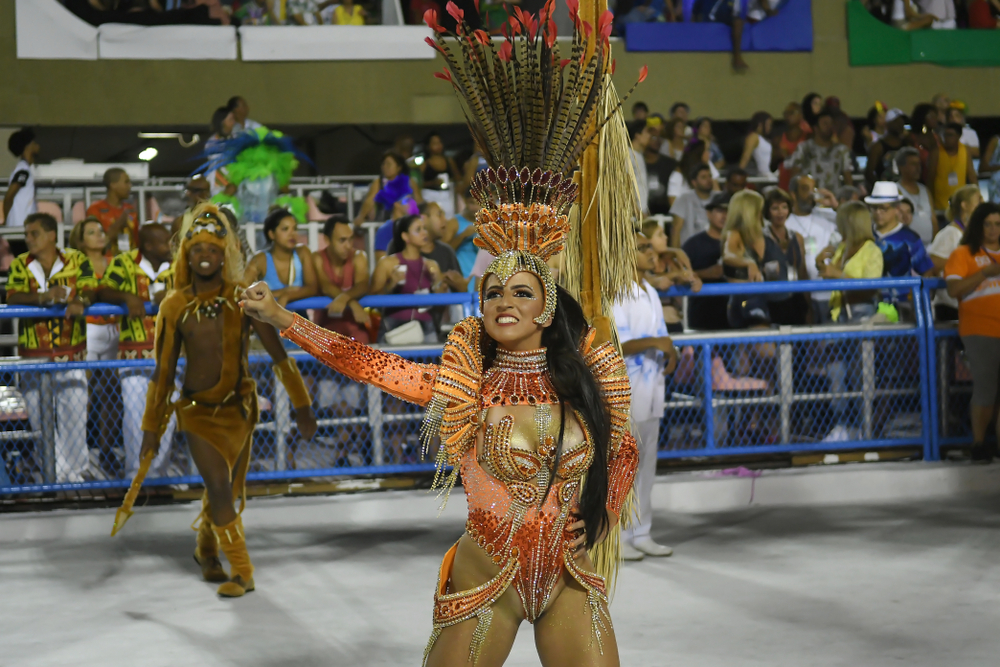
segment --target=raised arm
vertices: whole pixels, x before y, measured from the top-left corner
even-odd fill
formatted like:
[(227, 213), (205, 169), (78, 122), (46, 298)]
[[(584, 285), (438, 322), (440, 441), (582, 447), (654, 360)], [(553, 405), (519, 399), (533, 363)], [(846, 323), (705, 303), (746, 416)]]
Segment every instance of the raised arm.
[(241, 306), (246, 314), (280, 330), (282, 336), (292, 341), (324, 364), (355, 381), (375, 386), (396, 397), (423, 406), (429, 402), (439, 366), (428, 364), (419, 364), (374, 348), (318, 326), (288, 311), (277, 304), (265, 283), (256, 283), (244, 291)]

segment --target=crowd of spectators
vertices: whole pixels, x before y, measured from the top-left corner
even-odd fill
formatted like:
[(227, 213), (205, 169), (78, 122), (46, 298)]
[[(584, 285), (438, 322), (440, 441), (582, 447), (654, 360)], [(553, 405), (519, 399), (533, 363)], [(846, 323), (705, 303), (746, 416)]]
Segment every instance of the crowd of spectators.
[[(940, 94), (908, 115), (877, 102), (858, 135), (836, 99), (812, 94), (785, 107), (781, 124), (766, 112), (753, 113), (739, 150), (726, 159), (707, 117), (692, 117), (690, 106), (678, 101), (665, 117), (636, 102), (628, 128), (644, 219), (640, 226), (656, 257), (645, 279), (658, 290), (685, 285), (696, 296), (662, 300), (668, 330), (719, 330), (912, 318), (910, 297), (889, 290), (780, 292), (744, 297), (697, 296), (703, 284), (720, 283), (950, 275), (948, 270), (983, 202), (977, 178), (988, 179), (989, 200), (1000, 203), (1000, 138), (980, 138), (965, 123), (965, 105)], [(419, 144), (403, 135), (383, 155), (379, 177), (372, 181), (354, 220), (331, 210), (318, 247), (310, 250), (291, 211), (276, 207), (266, 216), (254, 256), (248, 258), (245, 281), (264, 280), (283, 304), (315, 296), (329, 296), (330, 303), (309, 313), (320, 325), (364, 341), (393, 344), (439, 343), (463, 314), (460, 307), (418, 305), (380, 310), (361, 307), (366, 294), (472, 293), (492, 257), (474, 246), (476, 203), (468, 192), (472, 178), (486, 163), (476, 151), (464, 161), (433, 131)], [(55, 248), (54, 220), (35, 209), (33, 178), (40, 147), (29, 129), (10, 136), (9, 149), (18, 160), (3, 202), (6, 227), (25, 227), (25, 242), (14, 239), (8, 303), (68, 305), (67, 315), (22, 327), (21, 353), (51, 360), (132, 358), (147, 353), (152, 328), (141, 304), (159, 299), (169, 287), (169, 229), (139, 220), (128, 172), (114, 167), (105, 174), (106, 197), (92, 204), (74, 230), (67, 250)], [(235, 96), (215, 112), (209, 145), (258, 127), (244, 98)], [(933, 300), (937, 319), (961, 319), (963, 290), (940, 290)], [(210, 174), (189, 180), (185, 189), (186, 205), (193, 207), (224, 187)], [(123, 304), (130, 316), (120, 318), (81, 317), (81, 308), (95, 301)], [(731, 380), (726, 367), (745, 375), (744, 360), (713, 358), (713, 376)], [(80, 379), (70, 373), (57, 378), (69, 401), (80, 388)], [(854, 383), (851, 364), (828, 371), (832, 382)], [(77, 439), (76, 424), (68, 417), (56, 435), (59, 443)], [(60, 468), (61, 479), (77, 479), (93, 470)], [(378, 222), (371, 259), (365, 223)], [(756, 346), (747, 353), (767, 356), (766, 346)], [(402, 456), (402, 443), (390, 443), (395, 456)], [(98, 449), (106, 449), (108, 437), (98, 436)]]
[(866, 7), (876, 18), (889, 25), (904, 30), (973, 28), (977, 29), (997, 29), (1000, 13), (1000, 0), (863, 0)]
[(95, 26), (107, 23), (124, 23), (150, 26), (180, 24), (224, 25), (364, 25), (372, 21), (370, 14), (362, 5), (352, 0), (60, 0), (71, 12)]
[[(940, 93), (927, 103), (918, 104), (910, 115), (881, 103), (874, 104), (858, 137), (853, 121), (840, 109), (839, 99), (811, 93), (801, 101), (787, 104), (780, 127), (767, 112), (754, 113), (747, 127), (738, 160), (715, 159), (711, 120), (703, 117), (690, 124), (688, 104), (674, 103), (670, 117), (651, 112), (644, 102), (634, 104), (629, 131), (643, 212), (652, 224), (662, 225), (672, 251), (671, 260), (694, 271), (704, 282), (798, 280), (849, 277), (940, 276), (949, 255), (957, 246), (964, 225), (980, 202), (979, 178), (989, 179), (990, 199), (1000, 203), (1000, 138), (990, 137), (981, 153), (979, 136), (966, 123), (965, 104)], [(718, 329), (768, 325), (825, 324), (862, 318), (908, 316), (912, 306), (894, 293), (864, 295), (870, 308), (836, 293), (816, 291), (791, 297), (750, 299), (726, 310), (719, 298), (703, 297), (690, 300), (687, 325), (694, 329)], [(957, 318), (957, 305), (942, 291), (937, 315)], [(676, 282), (666, 279), (666, 267), (648, 277), (660, 289)], [(871, 247), (880, 248), (879, 275), (872, 275)], [(749, 188), (765, 196), (759, 200), (733, 197)], [(871, 235), (859, 235), (857, 228), (867, 218)], [(866, 158), (864, 169), (859, 169), (859, 158)]]

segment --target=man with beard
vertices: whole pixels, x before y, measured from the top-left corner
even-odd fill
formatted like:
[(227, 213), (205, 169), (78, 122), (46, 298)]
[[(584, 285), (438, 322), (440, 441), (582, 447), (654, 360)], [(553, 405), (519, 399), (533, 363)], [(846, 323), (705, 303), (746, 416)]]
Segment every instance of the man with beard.
[[(220, 596), (237, 598), (254, 589), (253, 568), (246, 547), (240, 513), (245, 505), (245, 485), (254, 430), (258, 416), (255, 381), (250, 377), (248, 363), (249, 335), (251, 325), (274, 362), (274, 374), (284, 385), (294, 408), (300, 437), (310, 439), (317, 429), (310, 398), (293, 359), (288, 357), (274, 328), (246, 317), (239, 305), (243, 268), (242, 256), (236, 236), (216, 206), (201, 203), (181, 231), (181, 242), (174, 266), (174, 290), (163, 299), (156, 322), (155, 343), (156, 367), (149, 385), (143, 422), (142, 459), (156, 455), (172, 412), (176, 412), (178, 428), (185, 434), (192, 457), (205, 484), (195, 555), (205, 581), (225, 582), (217, 589)], [(188, 364), (179, 400), (171, 402), (177, 363), (183, 349)], [(227, 578), (217, 554), (220, 547), (230, 564), (233, 576)], [(240, 499), (239, 513), (233, 506)]]

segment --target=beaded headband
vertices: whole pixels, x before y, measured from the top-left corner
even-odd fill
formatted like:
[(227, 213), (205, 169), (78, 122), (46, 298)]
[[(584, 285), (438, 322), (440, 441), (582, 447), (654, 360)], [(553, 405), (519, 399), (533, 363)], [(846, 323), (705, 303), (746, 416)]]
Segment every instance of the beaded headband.
[(227, 231), (225, 226), (216, 214), (210, 211), (203, 211), (192, 223), (191, 227), (186, 233), (184, 238), (187, 244), (203, 243), (209, 243), (220, 247), (225, 248)]

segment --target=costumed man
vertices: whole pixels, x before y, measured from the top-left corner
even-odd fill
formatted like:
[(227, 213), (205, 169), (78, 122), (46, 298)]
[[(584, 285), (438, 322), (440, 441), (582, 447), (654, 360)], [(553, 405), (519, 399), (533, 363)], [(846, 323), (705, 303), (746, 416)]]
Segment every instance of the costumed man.
[[(253, 568), (246, 547), (241, 516), (245, 503), (245, 485), (254, 428), (258, 417), (255, 382), (250, 376), (248, 360), (249, 335), (251, 325), (274, 362), (274, 374), (284, 384), (294, 408), (300, 436), (309, 440), (317, 431), (310, 398), (293, 358), (288, 357), (274, 328), (244, 316), (237, 302), (244, 287), (238, 283), (243, 273), (242, 254), (234, 232), (216, 206), (204, 203), (195, 209), (193, 220), (181, 230), (181, 243), (174, 265), (174, 288), (162, 301), (156, 322), (155, 351), (157, 362), (149, 388), (143, 421), (142, 460), (156, 455), (171, 412), (176, 411), (178, 426), (185, 435), (193, 458), (206, 486), (195, 555), (206, 581), (223, 581), (217, 592), (224, 597), (238, 597), (254, 589)], [(180, 399), (171, 404), (178, 358), (183, 348), (187, 363)], [(226, 576), (218, 556), (220, 546), (231, 567), (231, 577)], [(233, 507), (238, 498), (239, 512)]]
[(650, 536), (652, 515), (651, 494), (656, 473), (659, 432), (665, 408), (665, 375), (673, 372), (677, 365), (678, 355), (669, 336), (659, 296), (654, 288), (644, 278), (645, 273), (654, 269), (655, 255), (650, 239), (636, 231), (636, 256), (635, 281), (632, 293), (615, 303), (613, 312), (632, 391), (631, 398), (632, 427), (639, 445), (639, 464), (635, 480), (635, 489), (639, 512), (639, 521), (623, 531), (623, 559), (628, 560), (642, 560), (644, 556), (671, 556), (672, 548), (655, 543)]
[[(140, 228), (138, 234), (138, 248), (115, 256), (111, 261), (102, 279), (98, 295), (99, 300), (124, 306), (129, 314), (121, 319), (119, 335), (118, 358), (124, 360), (153, 359), (154, 352), (155, 317), (146, 313), (146, 303), (160, 304), (168, 292), (173, 289), (173, 272), (169, 230), (161, 224), (151, 223)], [(138, 470), (142, 438), (141, 421), (144, 408), (144, 397), (150, 374), (149, 368), (122, 368), (120, 372), (123, 403), (122, 433), (125, 455), (125, 469), (128, 477), (134, 477)], [(165, 474), (176, 421), (171, 419), (161, 439), (161, 450), (149, 469), (155, 478)]]

